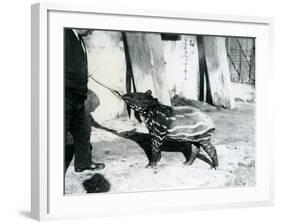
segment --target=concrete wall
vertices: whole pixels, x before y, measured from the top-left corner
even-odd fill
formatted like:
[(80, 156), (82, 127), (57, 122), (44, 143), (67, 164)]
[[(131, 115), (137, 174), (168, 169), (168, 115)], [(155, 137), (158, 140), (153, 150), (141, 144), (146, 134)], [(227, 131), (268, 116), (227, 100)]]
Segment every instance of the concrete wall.
[[(176, 94), (188, 98), (197, 100), (199, 92), (199, 69), (198, 52), (196, 36), (186, 35), (182, 35), (181, 40), (175, 41), (162, 41), (163, 53), (164, 54), (165, 68), (162, 72), (166, 77), (171, 98)], [(126, 70), (126, 65), (122, 38), (120, 32), (102, 31), (95, 31), (85, 39), (88, 55), (88, 61), (89, 73), (93, 74), (95, 78), (102, 82), (119, 90), (125, 92)], [(123, 113), (124, 111), (124, 104), (110, 92), (93, 81), (89, 79), (88, 87), (99, 97), (100, 105), (93, 114), (94, 118), (98, 121), (110, 119)]]
[(183, 97), (191, 99), (198, 100), (199, 96), (199, 67), (198, 48), (197, 43), (196, 36), (188, 35), (181, 35), (181, 40), (175, 41), (163, 41), (164, 58), (166, 65), (166, 74), (168, 82), (170, 94), (171, 98), (176, 94), (177, 94)]
[[(176, 94), (189, 99), (199, 100), (199, 66), (198, 45), (196, 36), (192, 35), (181, 35), (181, 39), (176, 41), (162, 41), (162, 52), (164, 59), (164, 69), (161, 70), (161, 75), (166, 77), (170, 97), (172, 97)], [(126, 83), (126, 65), (124, 47), (121, 32), (101, 31), (95, 31), (85, 39), (88, 55), (88, 61), (89, 73), (93, 74), (95, 78), (105, 84), (125, 93)], [(98, 121), (110, 119), (122, 114), (126, 111), (124, 103), (110, 92), (90, 79), (89, 80), (88, 87), (97, 95), (100, 101), (100, 105), (93, 113), (94, 118)], [(149, 77), (151, 80), (151, 86), (154, 81)], [(143, 84), (139, 82), (137, 86)], [(130, 47), (134, 46), (133, 42)], [(148, 71), (149, 75), (152, 71)], [(135, 78), (136, 82), (139, 79)]]
[[(95, 31), (85, 39), (85, 43), (87, 48), (88, 58), (88, 67), (89, 73), (94, 75), (95, 78), (108, 86), (110, 86), (120, 91), (125, 92), (125, 82), (126, 66), (123, 43), (120, 32), (100, 31)], [(101, 121), (113, 118), (123, 113), (124, 111), (124, 103), (121, 101), (109, 91), (95, 82), (89, 78), (88, 88), (92, 90), (98, 97), (100, 101), (100, 106), (92, 113), (96, 121)]]
[(126, 32), (126, 37), (128, 45), (128, 50), (130, 57), (136, 88), (137, 92), (146, 92), (149, 88), (152, 92), (152, 95), (158, 99), (160, 103), (167, 105), (171, 105), (171, 102), (169, 94), (169, 88), (167, 83), (164, 57), (163, 42), (161, 39), (161, 35), (156, 33)]

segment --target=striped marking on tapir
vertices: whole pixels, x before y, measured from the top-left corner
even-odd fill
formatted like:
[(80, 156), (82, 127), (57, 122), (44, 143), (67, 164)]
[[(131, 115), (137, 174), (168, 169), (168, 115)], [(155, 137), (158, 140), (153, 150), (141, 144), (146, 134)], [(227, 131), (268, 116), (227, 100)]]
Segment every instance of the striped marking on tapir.
[(191, 125), (179, 125), (172, 127), (174, 128), (168, 129), (168, 132), (172, 133), (175, 132), (180, 129), (180, 131), (191, 132), (193, 135), (197, 135), (197, 132), (196, 134), (195, 130), (205, 128), (208, 126), (205, 122), (198, 122), (198, 123)]
[[(142, 117), (151, 136), (151, 143), (152, 155), (150, 159), (149, 166), (155, 166), (160, 157), (160, 147), (164, 141), (169, 139), (181, 142), (185, 142), (194, 144), (198, 148), (202, 147), (205, 150), (212, 160), (214, 167), (218, 166), (218, 161), (215, 147), (210, 142), (213, 133), (215, 129), (215, 126), (211, 118), (197, 109), (189, 106), (182, 108), (173, 108), (159, 103), (157, 99), (153, 98), (149, 93), (132, 93), (125, 95), (126, 103), (132, 108), (139, 112)], [(195, 159), (199, 151), (198, 149), (197, 151), (191, 154), (191, 159)], [(191, 165), (193, 161), (188, 161)]]

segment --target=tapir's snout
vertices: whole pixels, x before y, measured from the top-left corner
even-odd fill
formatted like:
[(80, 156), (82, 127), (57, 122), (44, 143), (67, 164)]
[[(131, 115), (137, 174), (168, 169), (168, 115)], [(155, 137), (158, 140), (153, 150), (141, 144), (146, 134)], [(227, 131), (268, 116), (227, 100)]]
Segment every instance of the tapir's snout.
[(132, 96), (128, 94), (126, 94), (122, 96), (122, 99), (126, 102), (130, 102), (132, 100)]

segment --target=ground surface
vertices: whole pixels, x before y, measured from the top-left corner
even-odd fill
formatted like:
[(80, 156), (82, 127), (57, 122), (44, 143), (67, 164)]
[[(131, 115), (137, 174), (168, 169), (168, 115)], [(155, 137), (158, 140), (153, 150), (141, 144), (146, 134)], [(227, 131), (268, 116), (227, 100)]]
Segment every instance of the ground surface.
[(65, 178), (65, 194), (79, 194), (95, 192), (128, 192), (173, 189), (207, 188), (214, 187), (245, 186), (251, 186), (255, 185), (255, 103), (238, 102), (236, 109), (230, 111), (222, 109), (218, 110), (214, 108), (202, 108), (213, 120), (216, 126), (216, 131), (212, 140), (217, 150), (220, 165), (217, 170), (211, 170), (209, 164), (200, 159), (196, 159), (192, 166), (184, 166), (185, 157), (182, 151), (182, 145), (178, 144), (167, 144), (163, 147), (162, 158), (156, 169), (144, 168), (148, 161), (146, 153), (149, 149), (149, 141), (146, 129), (143, 125), (135, 122), (127, 117), (122, 117), (99, 124), (94, 124), (92, 131), (93, 159), (98, 162), (103, 162), (107, 166), (103, 171), (91, 172), (75, 173), (72, 160), (67, 170)]

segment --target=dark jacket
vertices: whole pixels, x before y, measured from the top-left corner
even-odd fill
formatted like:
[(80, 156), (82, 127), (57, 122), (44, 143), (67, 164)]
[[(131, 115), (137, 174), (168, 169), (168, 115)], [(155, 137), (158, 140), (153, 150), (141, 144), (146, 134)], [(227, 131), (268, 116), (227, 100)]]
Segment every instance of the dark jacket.
[(72, 29), (65, 29), (64, 32), (64, 75), (65, 87), (65, 91), (69, 91), (86, 97), (87, 95), (88, 70), (87, 65), (87, 55), (82, 48), (81, 43), (77, 38)]

